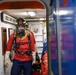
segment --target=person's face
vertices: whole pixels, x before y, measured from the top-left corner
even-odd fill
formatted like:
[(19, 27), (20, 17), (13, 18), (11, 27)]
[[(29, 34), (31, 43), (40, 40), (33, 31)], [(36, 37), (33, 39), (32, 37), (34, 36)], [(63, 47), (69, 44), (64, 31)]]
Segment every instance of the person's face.
[(21, 26), (17, 27), (17, 35), (22, 36), (26, 35), (25, 34), (25, 27)]

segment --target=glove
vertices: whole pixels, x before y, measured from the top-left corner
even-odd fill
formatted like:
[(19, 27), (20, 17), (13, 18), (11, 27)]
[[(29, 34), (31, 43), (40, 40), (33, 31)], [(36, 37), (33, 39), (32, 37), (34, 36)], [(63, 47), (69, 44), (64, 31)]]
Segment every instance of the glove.
[(32, 52), (32, 57), (33, 59), (32, 64), (35, 64), (36, 60), (36, 51)]
[(6, 51), (4, 61), (5, 68), (6, 67), (10, 66), (9, 65), (9, 59), (10, 51)]

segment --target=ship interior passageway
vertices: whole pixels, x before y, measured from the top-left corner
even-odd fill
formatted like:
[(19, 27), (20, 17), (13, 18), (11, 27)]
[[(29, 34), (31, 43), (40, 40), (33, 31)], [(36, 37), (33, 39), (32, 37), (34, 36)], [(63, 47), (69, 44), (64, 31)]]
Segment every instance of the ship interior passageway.
[[(27, 1), (29, 0), (25, 1), (6, 1), (4, 0), (4, 2), (1, 2), (0, 5), (0, 14), (1, 16), (0, 21), (1, 27), (0, 25), (1, 30), (0, 28), (1, 32), (0, 33), (1, 33), (1, 37), (0, 39), (2, 39), (1, 46), (2, 44), (1, 50), (2, 48), (1, 54), (1, 58), (2, 64), (0, 64), (1, 66), (0, 75), (11, 75), (11, 68), (13, 63), (9, 58), (10, 65), (9, 63), (9, 67), (5, 67), (4, 62), (6, 50), (6, 45), (9, 39), (11, 34), (14, 33), (15, 29), (16, 31), (16, 21), (18, 18), (22, 18), (24, 19), (27, 24), (28, 22), (28, 29), (33, 32), (36, 42), (36, 49), (38, 58), (40, 65), (40, 70), (38, 72), (40, 73), (36, 73), (36, 72), (31, 75), (49, 75), (48, 74), (48, 59), (47, 53), (46, 49), (47, 51), (47, 46), (46, 48), (44, 47), (47, 39), (47, 23), (46, 18), (47, 20), (46, 15), (47, 15), (46, 12), (47, 12), (44, 3), (41, 2), (43, 1), (34, 1), (36, 0)], [(42, 71), (43, 73), (41, 74), (41, 63), (43, 63), (47, 64), (45, 66), (42, 64), (43, 71)], [(46, 72), (44, 72), (44, 67), (46, 66)], [(43, 58), (44, 52), (46, 52), (46, 55)], [(36, 67), (37, 69), (37, 67), (36, 66), (34, 67), (37, 72)], [(24, 73), (22, 70), (22, 74), (24, 75)], [(44, 62), (41, 61), (46, 61)], [(49, 19), (51, 19), (50, 17)]]
[[(10, 65), (7, 69), (4, 64), (4, 59), (6, 56), (5, 57), (6, 47), (7, 41), (9, 40), (10, 36), (14, 31), (16, 28), (16, 20), (20, 17), (24, 18), (24, 19), (28, 24), (28, 29), (32, 31), (34, 34), (34, 35), (36, 42), (36, 51), (37, 51), (40, 64), (40, 69), (35, 69), (38, 67), (34, 68), (36, 67), (33, 68), (37, 71), (34, 71), (33, 69), (33, 75), (39, 75), (37, 74), (46, 75), (76, 75), (76, 9), (76, 0), (3, 0), (3, 1), (1, 0), (0, 5), (0, 36), (1, 34), (0, 41), (0, 59), (1, 63), (0, 64), (0, 75), (10, 75), (11, 71), (11, 67), (13, 63), (9, 60), (10, 64)], [(25, 73), (23, 69), (22, 69), (21, 73), (24, 75)], [(37, 64), (39, 63), (37, 62), (36, 62)]]

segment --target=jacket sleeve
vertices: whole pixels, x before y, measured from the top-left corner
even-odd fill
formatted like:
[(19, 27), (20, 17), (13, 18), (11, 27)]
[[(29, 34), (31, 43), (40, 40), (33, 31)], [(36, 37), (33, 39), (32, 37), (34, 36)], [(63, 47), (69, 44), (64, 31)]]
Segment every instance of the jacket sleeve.
[(33, 51), (35, 51), (35, 41), (34, 34), (32, 33), (30, 33), (30, 49)]
[(13, 42), (14, 38), (13, 40), (14, 36), (14, 32), (13, 34), (11, 34), (8, 41), (6, 45), (6, 51), (11, 51)]

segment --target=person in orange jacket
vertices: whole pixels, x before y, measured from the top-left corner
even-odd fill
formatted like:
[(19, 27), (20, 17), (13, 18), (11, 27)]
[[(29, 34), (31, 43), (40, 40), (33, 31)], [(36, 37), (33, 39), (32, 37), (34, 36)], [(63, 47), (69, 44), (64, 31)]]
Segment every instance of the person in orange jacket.
[[(44, 40), (44, 45), (42, 54), (41, 61), (41, 75), (48, 75), (48, 57), (47, 53), (48, 55), (47, 50), (47, 40)], [(52, 71), (51, 70), (51, 75), (54, 75)]]
[(5, 66), (8, 67), (9, 65), (9, 60), (8, 62), (9, 58), (10, 52), (13, 44), (15, 40), (15, 47), (14, 52), (15, 52), (14, 56), (13, 63), (11, 71), (11, 75), (23, 75), (21, 74), (23, 69), (24, 75), (31, 75), (32, 73), (32, 64), (35, 63), (35, 53), (36, 55), (35, 46), (35, 40), (34, 36), (32, 32), (27, 30), (28, 29), (24, 29), (26, 28), (25, 25), (26, 24), (23, 18), (19, 18), (17, 19), (17, 23), (16, 27), (17, 29), (15, 34), (16, 36), (14, 41), (14, 33), (12, 34), (11, 35), (8, 41), (6, 49), (5, 58)]

